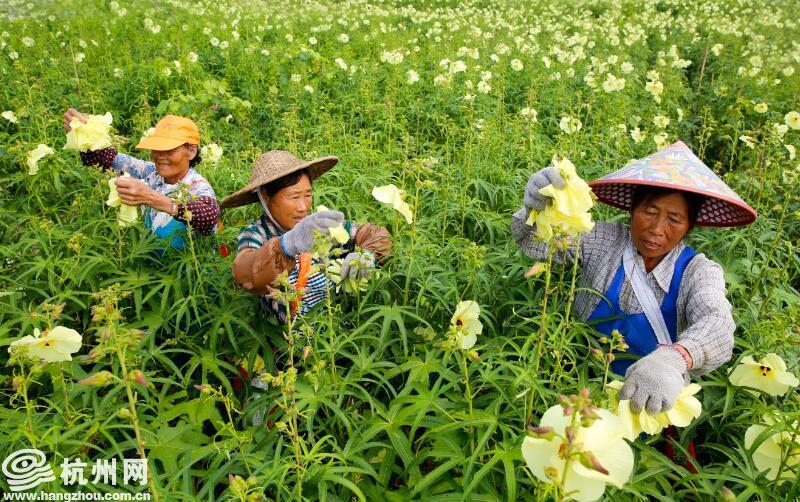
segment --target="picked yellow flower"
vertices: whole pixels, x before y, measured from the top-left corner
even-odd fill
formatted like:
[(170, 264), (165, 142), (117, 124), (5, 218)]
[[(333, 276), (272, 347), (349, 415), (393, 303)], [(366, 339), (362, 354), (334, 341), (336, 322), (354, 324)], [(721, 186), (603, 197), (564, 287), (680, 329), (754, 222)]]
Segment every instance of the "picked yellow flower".
[(754, 388), (773, 396), (782, 396), (792, 387), (797, 387), (799, 382), (797, 377), (787, 370), (786, 364), (782, 358), (774, 353), (769, 353), (759, 361), (755, 361), (752, 356), (746, 356), (732, 372), (728, 378), (733, 385)]
[(403, 200), (405, 197), (405, 192), (397, 188), (393, 183), (385, 186), (373, 188), (372, 193), (373, 197), (380, 202), (390, 205), (402, 215), (406, 218), (407, 223), (411, 224), (413, 221), (413, 215), (410, 206)]
[(41, 159), (48, 155), (55, 153), (52, 148), (44, 144), (39, 144), (36, 148), (28, 153), (27, 158), (28, 171), (28, 175), (33, 175), (37, 174), (39, 170), (38, 163)]
[(34, 329), (33, 336), (27, 335), (18, 340), (12, 342), (8, 349), (10, 354), (15, 349), (21, 347), (26, 347), (28, 354), (32, 357), (40, 359), (47, 363), (70, 361), (72, 360), (71, 354), (78, 351), (80, 348), (82, 340), (81, 335), (75, 330), (61, 326), (57, 326), (42, 335), (38, 329)]
[(531, 225), (536, 225), (537, 235), (541, 240), (548, 241), (558, 234), (576, 238), (579, 234), (591, 231), (594, 225), (589, 212), (594, 205), (593, 195), (590, 186), (577, 174), (574, 164), (567, 158), (560, 158), (553, 156), (553, 166), (558, 170), (564, 181), (564, 187), (559, 189), (551, 184), (539, 190), (541, 194), (549, 197), (553, 201), (543, 211), (531, 211), (527, 223)]
[(456, 306), (456, 310), (451, 319), (451, 328), (455, 330), (459, 348), (463, 350), (469, 350), (474, 346), (477, 340), (477, 336), (482, 332), (483, 325), (479, 319), (480, 315), (480, 307), (478, 303), (471, 300), (461, 302)]
[[(765, 473), (767, 479), (774, 481), (777, 477), (782, 461), (786, 459), (783, 470), (784, 474), (791, 475), (791, 469), (800, 463), (800, 436), (793, 436), (792, 431), (780, 430), (772, 433), (760, 443), (752, 453), (753, 462), (758, 470)], [(764, 419), (767, 425), (753, 424), (746, 430), (744, 441), (745, 448), (750, 449), (761, 434), (775, 423), (774, 418), (765, 415)], [(793, 429), (798, 425), (794, 422)]]
[[(122, 203), (117, 191), (116, 184), (117, 178), (112, 178), (108, 180), (109, 190), (109, 195), (106, 204), (110, 207), (118, 207), (117, 221), (119, 226), (123, 227), (131, 225), (137, 221), (139, 213), (138, 207), (129, 205)], [(121, 177), (126, 178), (130, 178), (129, 173), (124, 173)]]
[(626, 429), (619, 417), (604, 409), (596, 409), (599, 418), (588, 427), (579, 426), (575, 432), (574, 445), (579, 448), (582, 454), (591, 455), (606, 472), (588, 467), (577, 458), (572, 457), (567, 468), (567, 459), (563, 457), (566, 447), (566, 429), (571, 423), (572, 416), (565, 416), (562, 406), (556, 405), (546, 411), (540, 420), (540, 428), (551, 428), (553, 433), (549, 439), (542, 437), (525, 437), (522, 446), (522, 455), (528, 467), (536, 478), (545, 483), (552, 484), (553, 478), (565, 481), (562, 487), (567, 499), (582, 501), (592, 501), (602, 498), (607, 482), (620, 489), (627, 481), (633, 469), (634, 456), (630, 446), (624, 439), (626, 435)]
[(83, 122), (77, 117), (72, 118), (64, 149), (77, 150), (83, 152), (103, 149), (111, 146), (110, 127), (113, 119), (111, 113), (109, 111), (104, 115), (88, 115), (86, 123)]
[[(343, 225), (339, 225), (335, 227), (328, 227), (329, 234), (334, 240), (340, 244), (346, 244), (350, 237), (349, 233), (345, 229)], [(319, 205), (316, 212), (329, 211), (330, 209), (323, 205)]]
[[(670, 425), (678, 427), (687, 427), (695, 419), (699, 417), (702, 411), (702, 403), (694, 396), (702, 389), (698, 384), (692, 383), (685, 386), (677, 398), (673, 407), (666, 411), (653, 415), (649, 414), (645, 408), (639, 414), (631, 412), (629, 399), (617, 401), (617, 415), (625, 425), (627, 432), (626, 437), (630, 440), (635, 440), (642, 432), (652, 435), (657, 434)], [(608, 383), (608, 387), (618, 391), (623, 387), (623, 381), (615, 380)]]

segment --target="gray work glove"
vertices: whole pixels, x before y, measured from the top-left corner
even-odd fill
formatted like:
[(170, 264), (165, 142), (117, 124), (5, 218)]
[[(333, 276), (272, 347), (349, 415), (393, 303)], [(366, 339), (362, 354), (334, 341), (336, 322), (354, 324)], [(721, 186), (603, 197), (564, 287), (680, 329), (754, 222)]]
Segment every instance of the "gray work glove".
[(303, 219), (293, 228), (281, 236), (280, 239), (283, 251), (287, 256), (293, 257), (303, 252), (310, 251), (313, 245), (314, 239), (314, 233), (318, 229), (326, 233), (328, 228), (342, 225), (344, 221), (344, 215), (340, 211), (322, 211), (310, 214)]
[(357, 280), (369, 278), (375, 267), (373, 259), (365, 254), (358, 252), (350, 252), (343, 260), (340, 272), (340, 276), (343, 280), (348, 277)]
[(563, 179), (558, 171), (555, 167), (550, 166), (542, 169), (532, 175), (526, 185), (524, 199), (524, 205), (528, 212), (533, 211), (539, 211), (544, 209), (550, 201), (550, 197), (540, 194), (538, 191), (552, 184), (558, 189), (564, 188), (565, 184)]
[(652, 415), (669, 410), (673, 407), (676, 399), (683, 389), (685, 384), (683, 375), (686, 371), (686, 362), (677, 350), (669, 347), (660, 347), (628, 367), (625, 383), (619, 393), (619, 400), (630, 400), (630, 408), (633, 413), (639, 413), (644, 407)]

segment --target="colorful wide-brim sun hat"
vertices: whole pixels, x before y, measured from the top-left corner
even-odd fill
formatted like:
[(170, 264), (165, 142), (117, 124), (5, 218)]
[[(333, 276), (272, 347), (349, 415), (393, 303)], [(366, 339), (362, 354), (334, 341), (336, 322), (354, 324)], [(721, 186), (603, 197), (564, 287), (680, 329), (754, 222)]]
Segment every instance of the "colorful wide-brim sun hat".
[(651, 155), (628, 163), (624, 168), (589, 183), (593, 191), (600, 201), (624, 210), (630, 210), (633, 192), (636, 186), (649, 186), (669, 188), (700, 194), (706, 197), (698, 214), (696, 225), (722, 227), (746, 225), (752, 223), (757, 217), (756, 211), (746, 203), (709, 168), (682, 142), (678, 141)]

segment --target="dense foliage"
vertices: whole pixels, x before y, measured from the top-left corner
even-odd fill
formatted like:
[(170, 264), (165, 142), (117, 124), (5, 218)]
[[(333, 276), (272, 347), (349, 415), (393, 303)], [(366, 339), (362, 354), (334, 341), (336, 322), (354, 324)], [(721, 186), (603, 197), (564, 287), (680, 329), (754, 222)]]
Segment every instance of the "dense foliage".
[[(795, 147), (800, 146), (800, 73), (797, 2), (706, 1), (436, 2), (151, 1), (66, 0), (58, 2), (7, 1), (0, 8), (0, 109), (0, 166), (0, 393), (0, 455), (36, 446), (57, 466), (65, 458), (134, 458), (144, 450), (160, 500), (268, 499), (273, 500), (547, 500), (554, 492), (526, 469), (520, 450), (526, 428), (565, 395), (588, 388), (596, 402), (605, 402), (603, 361), (588, 350), (608, 351), (591, 329), (570, 316), (574, 268), (560, 265), (528, 279), (523, 274), (534, 263), (519, 252), (509, 232), (510, 215), (520, 207), (525, 180), (557, 154), (572, 159), (581, 177), (593, 179), (681, 138), (760, 214), (746, 229), (695, 229), (689, 243), (723, 266), (737, 327), (733, 362), (697, 380), (704, 412), (673, 441), (679, 453), (695, 438), (699, 471), (695, 474), (662, 455), (659, 436), (636, 440), (634, 473), (625, 487), (605, 491), (612, 500), (735, 497), (741, 500), (798, 498), (798, 460), (785, 460), (781, 484), (768, 479), (755, 466), (743, 435), (770, 411), (789, 427), (800, 418), (800, 401), (794, 388), (781, 398), (749, 393), (730, 384), (727, 373), (742, 356), (776, 352), (797, 374), (800, 336), (800, 205)], [(269, 149), (286, 149), (304, 158), (332, 154), (342, 161), (314, 185), (315, 202), (343, 211), (350, 220), (386, 225), (394, 240), (392, 255), (362, 293), (339, 295), (293, 325), (297, 335), (287, 342), (286, 328), (260, 316), (256, 298), (232, 286), (231, 257), (220, 256), (221, 244), (234, 251), (239, 230), (259, 214), (257, 205), (223, 212), (223, 230), (214, 238), (195, 238), (186, 250), (167, 250), (141, 226), (118, 228), (115, 209), (106, 206), (108, 173), (82, 166), (75, 152), (63, 150), (62, 112), (70, 106), (96, 114), (113, 113), (117, 148), (145, 158), (133, 148), (141, 135), (167, 112), (189, 116), (199, 123), (203, 145), (219, 144), (224, 152), (217, 164), (208, 156), (198, 167), (222, 198), (245, 185), (253, 159)], [(41, 366), (9, 364), (5, 345), (60, 324), (82, 334), (82, 350), (69, 362)], [(477, 301), (483, 329), (471, 354), (451, 346), (445, 335), (458, 302)], [(414, 215), (413, 224), (371, 196), (372, 187), (391, 183), (404, 190)], [(273, 377), (266, 390), (254, 389), (238, 368), (257, 373), (262, 363)], [(56, 150), (39, 161), (32, 175), (25, 159), (40, 143)], [(626, 221), (625, 213), (597, 206), (594, 219)], [(81, 385), (78, 381), (97, 374), (112, 379), (106, 386)], [(93, 491), (147, 489), (97, 484)], [(50, 490), (73, 490), (56, 478)]]

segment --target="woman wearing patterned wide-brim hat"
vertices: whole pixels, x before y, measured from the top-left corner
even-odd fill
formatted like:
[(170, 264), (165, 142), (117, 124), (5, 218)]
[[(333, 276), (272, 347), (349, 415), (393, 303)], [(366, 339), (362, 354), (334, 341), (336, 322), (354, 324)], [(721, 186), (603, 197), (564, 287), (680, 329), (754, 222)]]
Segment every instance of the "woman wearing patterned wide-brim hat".
[[(579, 248), (582, 290), (576, 295), (576, 307), (581, 318), (595, 325), (597, 330), (609, 336), (615, 329), (622, 333), (634, 359), (616, 359), (612, 365), (613, 372), (627, 377), (619, 398), (630, 399), (633, 412), (646, 408), (651, 414), (671, 409), (689, 375), (709, 372), (731, 359), (735, 329), (721, 266), (684, 244), (683, 239), (695, 225), (725, 227), (747, 225), (755, 220), (756, 212), (695, 156), (684, 143), (678, 142), (652, 155), (630, 163), (622, 169), (589, 184), (600, 201), (630, 212), (630, 224), (597, 222), (592, 231), (582, 236)], [(528, 256), (540, 259), (548, 256), (547, 245), (533, 238), (534, 227), (525, 224), (530, 210), (542, 210), (550, 200), (539, 191), (550, 183), (561, 189), (564, 183), (557, 170), (551, 167), (535, 173), (526, 186), (523, 208), (513, 215), (511, 228), (516, 241)], [(574, 260), (573, 251), (555, 255), (560, 259)], [(607, 301), (588, 290), (601, 291)]]
[[(344, 220), (344, 215), (338, 211), (320, 211), (312, 213), (313, 195), (313, 182), (339, 162), (337, 157), (329, 156), (307, 161), (298, 158), (288, 152), (275, 150), (265, 153), (255, 161), (248, 185), (228, 197), (220, 204), (223, 209), (259, 202), (264, 212), (254, 223), (243, 229), (238, 238), (237, 254), (233, 264), (234, 281), (247, 291), (260, 297), (264, 311), (273, 315), (281, 322), (286, 322), (287, 307), (269, 296), (275, 280), (283, 271), (288, 271), (289, 282), (295, 287), (299, 281), (306, 284), (298, 314), (303, 314), (325, 298), (326, 291), (334, 289), (332, 284), (325, 285), (326, 277), (323, 272), (314, 272), (307, 275), (300, 256), (312, 250), (315, 231), (343, 225), (350, 238), (342, 245), (345, 253), (340, 272), (341, 278), (363, 279), (368, 277), (374, 269), (376, 259), (389, 253), (391, 242), (386, 229), (369, 223), (359, 224)], [(337, 244), (331, 252), (342, 252)]]

